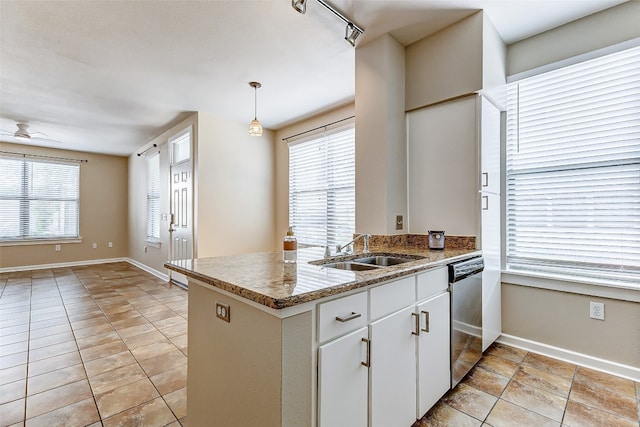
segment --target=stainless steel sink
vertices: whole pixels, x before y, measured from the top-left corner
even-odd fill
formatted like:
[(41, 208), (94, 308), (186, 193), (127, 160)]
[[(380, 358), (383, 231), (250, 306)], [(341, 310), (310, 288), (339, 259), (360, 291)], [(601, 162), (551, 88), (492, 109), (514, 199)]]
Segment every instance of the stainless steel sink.
[(384, 267), (391, 266), (408, 262), (414, 261), (415, 259), (401, 257), (391, 256), (369, 256), (371, 257), (360, 258), (353, 260), (353, 262)]
[(346, 262), (342, 262), (330, 263), (322, 265), (323, 267), (354, 271), (363, 271), (375, 269), (380, 267), (375, 265), (365, 264), (361, 264), (354, 262), (348, 261)]

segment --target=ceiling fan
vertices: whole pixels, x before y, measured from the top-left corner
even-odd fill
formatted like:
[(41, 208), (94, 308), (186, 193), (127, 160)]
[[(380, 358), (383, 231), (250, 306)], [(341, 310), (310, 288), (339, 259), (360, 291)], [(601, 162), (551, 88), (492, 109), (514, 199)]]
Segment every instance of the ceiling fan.
[[(63, 142), (47, 138), (47, 135), (41, 132), (28, 132), (29, 124), (22, 122), (17, 122), (16, 125), (18, 129), (14, 132), (6, 131), (4, 130), (0, 131), (0, 134), (10, 141), (7, 142), (28, 143), (57, 143), (61, 144)], [(41, 137), (36, 135), (41, 135)]]

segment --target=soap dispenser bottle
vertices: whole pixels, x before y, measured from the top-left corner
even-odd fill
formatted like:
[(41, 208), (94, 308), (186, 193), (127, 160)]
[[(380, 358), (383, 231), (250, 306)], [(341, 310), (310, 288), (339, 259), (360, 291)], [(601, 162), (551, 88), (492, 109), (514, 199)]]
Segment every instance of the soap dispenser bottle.
[(297, 240), (293, 232), (292, 227), (289, 228), (283, 240), (283, 259), (285, 263), (296, 263), (297, 255)]

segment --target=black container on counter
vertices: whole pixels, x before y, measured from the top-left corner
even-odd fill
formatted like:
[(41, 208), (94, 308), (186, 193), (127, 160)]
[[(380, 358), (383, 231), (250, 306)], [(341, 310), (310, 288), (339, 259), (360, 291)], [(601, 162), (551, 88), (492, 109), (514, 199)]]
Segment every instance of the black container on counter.
[(443, 250), (445, 247), (445, 231), (428, 231), (428, 241), (429, 249), (436, 250)]

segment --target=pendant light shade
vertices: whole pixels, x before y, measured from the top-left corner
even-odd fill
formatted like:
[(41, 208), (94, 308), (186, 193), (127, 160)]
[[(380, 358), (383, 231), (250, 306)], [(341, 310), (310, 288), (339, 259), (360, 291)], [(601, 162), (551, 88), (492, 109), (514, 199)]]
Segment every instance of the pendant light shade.
[(257, 89), (261, 87), (261, 83), (257, 82), (250, 82), (249, 85), (254, 88), (254, 118), (251, 122), (249, 126), (249, 136), (261, 136), (263, 133), (263, 128), (260, 122), (257, 118)]

